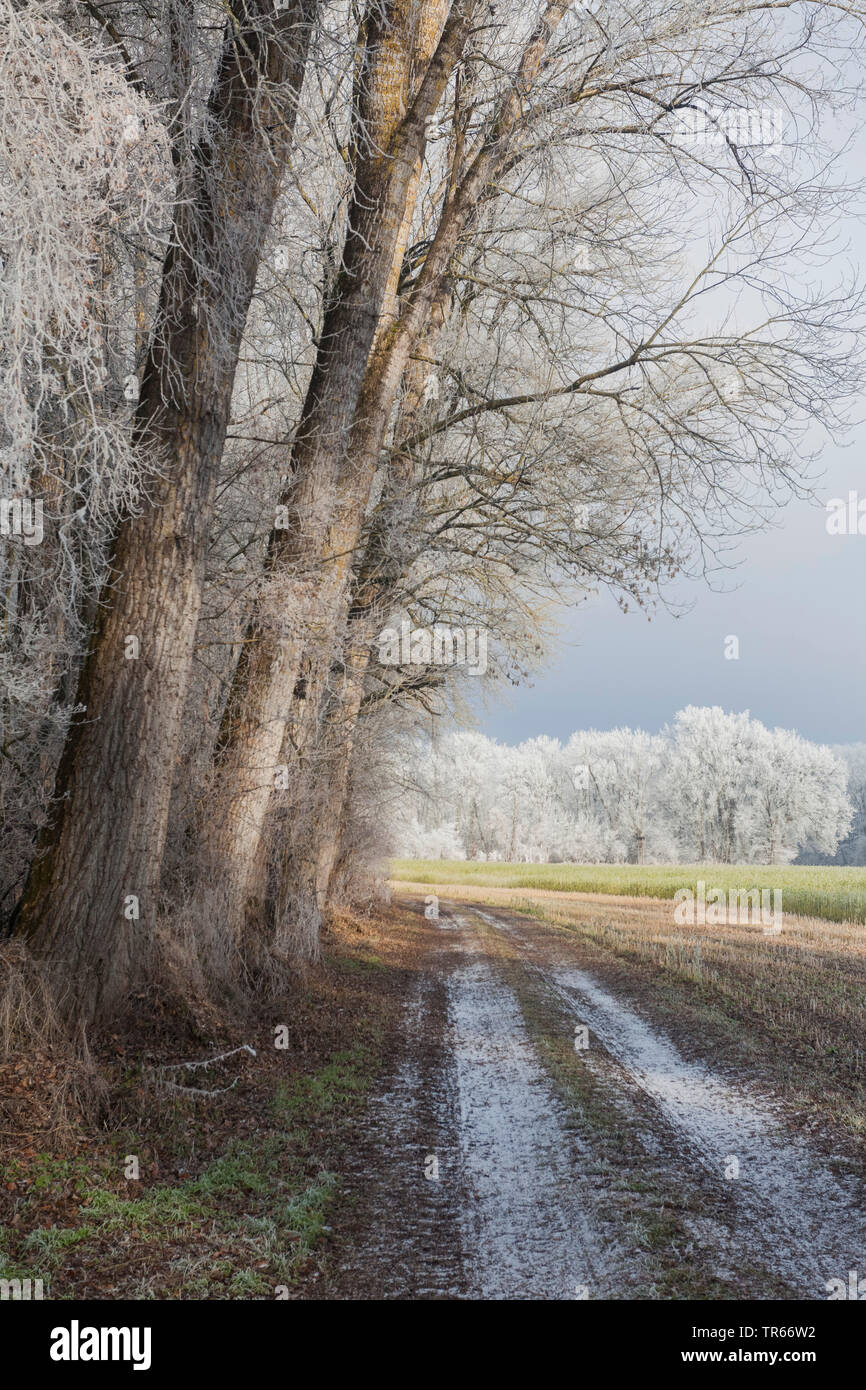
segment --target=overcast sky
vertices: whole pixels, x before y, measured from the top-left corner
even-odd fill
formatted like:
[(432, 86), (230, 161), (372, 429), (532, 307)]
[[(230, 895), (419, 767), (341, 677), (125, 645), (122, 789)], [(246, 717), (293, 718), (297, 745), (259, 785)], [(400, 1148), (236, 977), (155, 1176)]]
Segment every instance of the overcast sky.
[[(668, 591), (678, 604), (691, 604), (691, 611), (677, 618), (660, 608), (649, 623), (641, 613), (622, 614), (611, 597), (605, 594), (562, 616), (562, 642), (534, 683), (492, 698), (478, 720), (484, 732), (511, 743), (542, 733), (566, 739), (575, 729), (627, 725), (657, 731), (687, 704), (719, 704), (726, 710), (747, 711), (769, 726), (791, 727), (810, 739), (833, 743), (866, 741), (866, 535), (828, 535), (825, 501), (855, 492), (866, 501), (866, 424), (852, 431), (846, 448), (828, 445), (820, 466), (823, 470), (816, 503), (794, 500), (778, 515), (776, 528), (742, 541), (740, 567), (723, 579), (727, 592), (712, 592), (701, 580), (680, 582)], [(857, 264), (866, 280), (866, 222), (849, 218), (843, 232), (849, 243), (845, 260)], [(850, 177), (857, 180), (866, 174), (866, 141), (861, 135), (849, 161)], [(739, 660), (725, 659), (725, 639), (731, 634), (739, 638)], [(866, 398), (855, 414), (866, 417)]]
[[(725, 580), (737, 588), (725, 593), (712, 592), (698, 580), (679, 584), (669, 592), (694, 605), (680, 618), (659, 610), (650, 622), (641, 613), (622, 614), (611, 597), (602, 595), (563, 618), (564, 644), (532, 686), (517, 687), (508, 698), (492, 702), (481, 717), (481, 727), (491, 735), (511, 743), (543, 732), (564, 739), (577, 728), (629, 725), (657, 731), (687, 704), (719, 704), (727, 710), (748, 710), (767, 725), (794, 728), (810, 739), (833, 743), (866, 740), (866, 535), (829, 536), (824, 507), (794, 500), (781, 514), (779, 528), (744, 541), (742, 566)], [(866, 428), (850, 449), (827, 453), (827, 477), (820, 489), (822, 499), (846, 495), (854, 487), (866, 499)], [(739, 638), (739, 660), (725, 659), (725, 638), (731, 634)]]

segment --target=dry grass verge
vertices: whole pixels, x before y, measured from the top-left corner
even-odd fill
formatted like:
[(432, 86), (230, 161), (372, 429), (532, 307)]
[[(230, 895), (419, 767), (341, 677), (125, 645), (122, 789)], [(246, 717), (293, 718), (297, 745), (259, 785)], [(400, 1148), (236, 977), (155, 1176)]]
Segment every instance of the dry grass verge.
[[(0, 1075), (4, 1103), (21, 1089), (27, 1096), (0, 1154), (0, 1278), (42, 1278), (46, 1297), (194, 1299), (297, 1297), (318, 1274), (318, 1252), (339, 1204), (342, 1155), (371, 1081), (388, 1065), (410, 977), (404, 924), (397, 913), (375, 922), (345, 913), (334, 919), (324, 938), (324, 960), (279, 997), (263, 1001), (255, 1019), (250, 1013), (193, 1042), (186, 1010), (171, 1032), (171, 1017), (147, 1014), (137, 1038), (103, 1039), (94, 1063), (110, 1085), (108, 1104), (99, 1123), (83, 1110), (60, 1132), (35, 1123), (59, 1095), (59, 1067), (49, 1061), (43, 1070), (24, 1052), (9, 1052)], [(19, 977), (6, 1002), (20, 1032), (35, 1024)], [(231, 1053), (212, 1067), (189, 1069), (177, 1064)], [(62, 1049), (62, 1039), (53, 1036), (46, 1048)]]

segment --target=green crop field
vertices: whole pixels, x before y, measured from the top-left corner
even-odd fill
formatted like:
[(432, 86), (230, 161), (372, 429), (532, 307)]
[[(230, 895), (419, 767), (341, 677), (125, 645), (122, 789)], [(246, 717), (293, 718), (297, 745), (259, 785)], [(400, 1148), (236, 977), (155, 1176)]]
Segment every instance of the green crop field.
[(394, 883), (440, 884), (614, 894), (619, 896), (673, 898), (678, 889), (695, 887), (702, 879), (708, 888), (747, 890), (762, 888), (781, 890), (783, 911), (791, 914), (818, 917), (833, 921), (866, 923), (866, 868), (756, 865), (654, 865), (650, 866), (504, 863), (499, 862), (394, 860), (389, 868)]

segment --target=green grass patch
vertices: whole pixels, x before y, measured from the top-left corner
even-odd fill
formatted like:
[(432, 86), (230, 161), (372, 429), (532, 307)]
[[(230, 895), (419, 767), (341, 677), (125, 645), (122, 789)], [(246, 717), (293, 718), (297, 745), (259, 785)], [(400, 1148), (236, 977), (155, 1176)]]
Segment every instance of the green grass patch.
[(52, 1277), (52, 1296), (64, 1298), (64, 1268), (70, 1258), (94, 1266), (111, 1264), (117, 1252), (148, 1252), (147, 1273), (130, 1296), (146, 1298), (275, 1298), (275, 1286), (290, 1284), (308, 1262), (326, 1229), (327, 1212), (339, 1185), (335, 1174), (324, 1170), (315, 1152), (322, 1123), (339, 1124), (359, 1104), (375, 1070), (375, 1053), (360, 1044), (348, 1051), (336, 1052), (319, 1071), (294, 1076), (278, 1084), (271, 1103), (272, 1125), (252, 1137), (235, 1140), (198, 1174), (177, 1183), (129, 1184), (125, 1192), (106, 1186), (106, 1175), (81, 1160), (65, 1161), (41, 1155), (29, 1166), (27, 1195), (19, 1202), (22, 1215), (58, 1187), (72, 1184), (79, 1201), (76, 1225), (40, 1227), (26, 1234), (0, 1229), (0, 1278)]
[(790, 914), (816, 917), (838, 922), (866, 923), (866, 867), (834, 867), (762, 865), (620, 865), (520, 864), (498, 862), (395, 860), (390, 864), (391, 879), (397, 883), (462, 885), (569, 892), (601, 893), (629, 897), (673, 898), (679, 889), (689, 888), (696, 893), (698, 880), (724, 890), (780, 889), (783, 910)]
[(335, 1053), (328, 1065), (313, 1074), (293, 1079), (291, 1083), (282, 1083), (278, 1086), (274, 1101), (275, 1112), (282, 1122), (290, 1123), (311, 1113), (320, 1116), (350, 1107), (362, 1097), (368, 1084), (369, 1074), (368, 1068), (369, 1058), (363, 1046), (359, 1045), (352, 1050)]

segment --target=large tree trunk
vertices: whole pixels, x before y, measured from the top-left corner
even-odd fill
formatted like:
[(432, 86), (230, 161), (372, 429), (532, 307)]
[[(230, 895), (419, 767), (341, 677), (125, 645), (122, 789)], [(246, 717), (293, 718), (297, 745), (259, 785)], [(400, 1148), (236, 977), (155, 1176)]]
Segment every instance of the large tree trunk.
[(321, 699), (318, 724), (297, 785), (299, 819), (284, 849), (276, 909), (275, 948), (297, 962), (316, 961), (320, 952), (320, 932), (335, 855), (339, 844), (356, 725), (363, 696), (370, 645), (363, 644), (346, 652), (341, 670), (331, 670), (329, 684)]
[[(418, 551), (414, 524), (419, 504), (421, 463), (416, 453), (399, 451), (392, 457), (364, 550), (351, 584), (351, 607), (334, 631), (345, 631), (338, 662), (332, 663), (330, 648), (317, 648), (319, 670), (304, 693), (312, 714), (305, 728), (294, 801), (297, 820), (285, 848), (276, 917), (276, 949), (300, 961), (316, 960), (320, 951), (319, 934), (342, 837), (357, 724), (363, 703), (372, 651), (378, 631), (399, 598), (401, 585)], [(435, 350), (453, 303), (453, 282), (446, 278), (432, 309), (424, 338), (404, 374), (402, 400), (395, 433), (400, 440), (415, 434), (425, 402), (425, 389)]]
[[(85, 1017), (107, 1015), (142, 975), (152, 937), (175, 758), (193, 651), (217, 472), (227, 430), (238, 352), (263, 244), (288, 153), (318, 0), (297, 0), (274, 17), (272, 4), (249, 0), (234, 6), (209, 105), (209, 130), (193, 151), (177, 146), (178, 210), (164, 270), (157, 322), (138, 409), (137, 435), (158, 454), (161, 470), (142, 515), (125, 521), (116, 539), (101, 614), (82, 669), (77, 700), (84, 709), (71, 728), (56, 780), (57, 815), (42, 835), (14, 926), (38, 954), (50, 957), (72, 994), (75, 1011)], [(138, 640), (138, 658), (126, 656), (130, 636)], [(176, 65), (182, 75), (188, 55), (180, 53)]]
[[(569, 0), (552, 0), (527, 41), (513, 83), (501, 101), (488, 134), (478, 140), (459, 186), (451, 187), (421, 271), (396, 322), (377, 340), (368, 362), (326, 319), (325, 356), (318, 359), (295, 454), (296, 480), (291, 533), (272, 545), (271, 588), (251, 627), (228, 706), (222, 757), (228, 783), (218, 824), (212, 833), (211, 880), (221, 883), (219, 903), (235, 931), (241, 931), (246, 921), (249, 865), (255, 861), (271, 795), (273, 772), (300, 663), (307, 644), (328, 639), (345, 601), (352, 555), (358, 543), (371, 487), (403, 374), (442, 286), (461, 236), (474, 215), (483, 191), (507, 158), (526, 94), (538, 74), (551, 36), (569, 7)], [(417, 164), (424, 150), (423, 122), (433, 111), (465, 43), (475, 6), (467, 0), (452, 10), (409, 115), (395, 127), (386, 170), (378, 159), (365, 174), (362, 199), (355, 198), (347, 245), (348, 263), (380, 315), (394, 274), (394, 259)], [(373, 346), (376, 326), (363, 316), (354, 318), (368, 352)], [(333, 341), (343, 350), (336, 370), (333, 361)], [(335, 394), (332, 387), (349, 373), (346, 388)], [(393, 101), (393, 73), (385, 85)]]
[(355, 179), (341, 272), (334, 300), (326, 311), (316, 361), (292, 451), (290, 486), (284, 501), (290, 515), (287, 529), (274, 530), (269, 544), (267, 585), (249, 626), (223, 720), (217, 754), (217, 802), (205, 831), (206, 867), (211, 894), (234, 931), (239, 934), (258, 908), (249, 883), (267, 814), (295, 688), (305, 651), (331, 651), (378, 447), (359, 453), (355, 446), (358, 417), (366, 411), (365, 388), (394, 331), (389, 322), (411, 222), (425, 140), (425, 119), (435, 111), (467, 37), (476, 0), (459, 0), (448, 15), (445, 0), (396, 0), (371, 22), (356, 97)]

